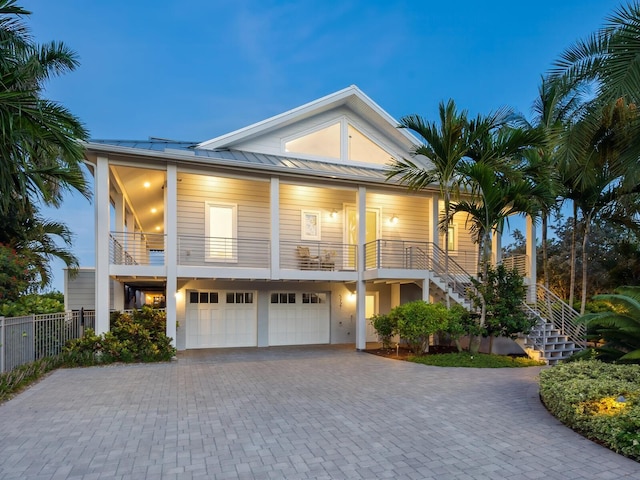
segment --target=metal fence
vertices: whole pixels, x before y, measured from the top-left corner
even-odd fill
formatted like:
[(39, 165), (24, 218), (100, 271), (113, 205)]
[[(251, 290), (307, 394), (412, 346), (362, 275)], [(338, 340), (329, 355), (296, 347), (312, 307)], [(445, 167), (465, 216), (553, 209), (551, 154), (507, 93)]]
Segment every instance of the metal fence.
[(95, 311), (71, 311), (51, 314), (33, 315), (18, 317), (0, 317), (0, 373), (9, 371), (21, 365), (50, 356), (59, 354), (66, 343), (70, 340), (82, 337), (85, 328), (95, 328)]

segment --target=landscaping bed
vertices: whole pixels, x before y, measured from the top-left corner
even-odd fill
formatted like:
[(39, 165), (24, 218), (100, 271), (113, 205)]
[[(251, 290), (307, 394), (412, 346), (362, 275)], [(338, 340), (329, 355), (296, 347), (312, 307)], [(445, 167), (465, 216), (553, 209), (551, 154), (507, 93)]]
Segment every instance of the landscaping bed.
[(365, 350), (366, 352), (387, 358), (435, 366), (452, 367), (491, 368), (512, 368), (517, 367), (540, 366), (545, 365), (544, 362), (535, 361), (530, 359), (524, 355), (506, 355), (486, 354), (480, 353), (472, 356), (469, 352), (459, 352), (455, 346), (443, 346), (437, 345), (429, 347), (429, 352), (422, 355), (417, 355), (406, 347), (390, 348), (378, 348)]
[(540, 372), (540, 394), (542, 402), (553, 415), (566, 425), (590, 439), (635, 460), (640, 462), (640, 365), (608, 364), (593, 360), (568, 363)]

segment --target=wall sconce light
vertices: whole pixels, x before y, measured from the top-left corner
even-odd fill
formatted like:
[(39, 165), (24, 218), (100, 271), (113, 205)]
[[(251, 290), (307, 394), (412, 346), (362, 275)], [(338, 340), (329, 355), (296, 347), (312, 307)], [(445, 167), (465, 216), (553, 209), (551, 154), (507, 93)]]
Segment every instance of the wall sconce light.
[(337, 217), (337, 210), (335, 209), (334, 208), (330, 214), (330, 216), (333, 220), (334, 219)]
[(394, 213), (390, 219), (390, 223), (393, 224), (397, 224), (399, 219), (398, 220), (398, 216)]

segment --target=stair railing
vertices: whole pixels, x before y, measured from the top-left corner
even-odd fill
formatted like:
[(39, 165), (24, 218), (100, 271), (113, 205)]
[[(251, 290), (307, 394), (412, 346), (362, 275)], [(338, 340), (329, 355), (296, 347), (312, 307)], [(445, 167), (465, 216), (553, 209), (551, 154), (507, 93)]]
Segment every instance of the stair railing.
[(582, 349), (586, 348), (586, 326), (576, 321), (581, 315), (556, 295), (541, 284), (536, 284), (536, 303), (529, 307), (535, 310), (538, 315), (554, 325), (554, 327), (573, 341), (576, 346)]
[(447, 277), (448, 288), (453, 292), (457, 294), (471, 305), (472, 301), (469, 295), (469, 291), (476, 291), (471, 280), (472, 276), (450, 256), (448, 262), (448, 271), (446, 267), (447, 263), (445, 262), (446, 252), (436, 245), (432, 243), (427, 243), (427, 249), (426, 256), (431, 259), (430, 269), (443, 280)]

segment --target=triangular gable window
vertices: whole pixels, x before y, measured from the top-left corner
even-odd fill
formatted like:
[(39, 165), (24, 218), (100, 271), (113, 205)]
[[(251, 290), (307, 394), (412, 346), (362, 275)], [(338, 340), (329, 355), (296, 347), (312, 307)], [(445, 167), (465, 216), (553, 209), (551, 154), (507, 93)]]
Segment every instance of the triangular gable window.
[(351, 125), (348, 125), (348, 159), (354, 161), (358, 161), (386, 165), (392, 160), (392, 155), (383, 149)]
[[(393, 156), (363, 133), (350, 124), (345, 118), (338, 122), (293, 139), (284, 141), (284, 150), (288, 153), (299, 153), (321, 158), (359, 162), (381, 165), (389, 164)], [(346, 138), (341, 137), (346, 132)]]
[(339, 122), (330, 126), (295, 139), (285, 142), (285, 152), (299, 153), (330, 158), (336, 159), (340, 159), (340, 138), (341, 124)]

